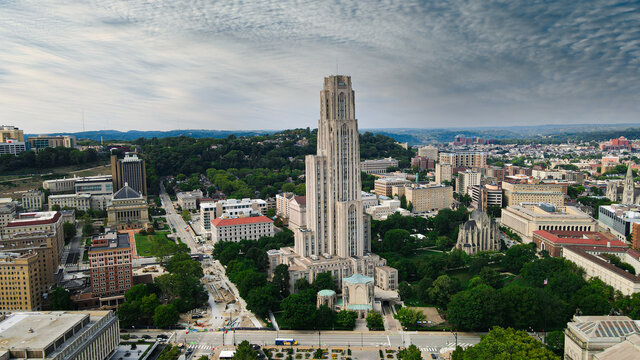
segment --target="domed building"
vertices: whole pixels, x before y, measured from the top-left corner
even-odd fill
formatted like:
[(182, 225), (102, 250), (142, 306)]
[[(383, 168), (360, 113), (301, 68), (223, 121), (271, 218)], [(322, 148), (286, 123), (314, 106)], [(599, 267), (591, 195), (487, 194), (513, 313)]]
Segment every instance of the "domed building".
[(337, 298), (336, 293), (334, 290), (326, 289), (322, 289), (324, 290), (320, 290), (317, 294), (317, 308), (318, 308), (324, 305), (325, 306), (329, 307), (330, 309), (335, 310), (336, 302)]
[(462, 250), (469, 255), (472, 255), (482, 251), (496, 251), (500, 250), (500, 232), (498, 224), (483, 211), (476, 209), (470, 215), (470, 219), (460, 226), (456, 246), (456, 248)]

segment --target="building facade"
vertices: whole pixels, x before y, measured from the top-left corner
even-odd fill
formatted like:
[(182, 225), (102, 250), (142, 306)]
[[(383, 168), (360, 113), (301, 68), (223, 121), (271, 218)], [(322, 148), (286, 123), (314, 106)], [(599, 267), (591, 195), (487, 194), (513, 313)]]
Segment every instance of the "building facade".
[(505, 181), (502, 184), (506, 206), (518, 205), (522, 203), (548, 203), (553, 204), (556, 206), (563, 206), (565, 198), (567, 185), (557, 184), (518, 184)]
[(265, 216), (249, 216), (251, 217), (233, 218), (217, 218), (211, 221), (212, 242), (215, 243), (222, 241), (227, 241), (238, 242), (242, 240), (257, 240), (261, 237), (266, 236), (273, 236), (274, 230), (273, 221)]
[(439, 153), (439, 163), (443, 164), (447, 164), (452, 166), (452, 168), (460, 167), (471, 168), (479, 168), (486, 167), (487, 154), (484, 152), (456, 152), (452, 153)]
[(404, 185), (406, 186), (393, 187), (393, 195), (400, 198), (404, 195), (408, 204), (412, 204), (412, 212), (417, 213), (436, 211), (451, 208), (453, 201), (453, 186), (437, 185), (419, 185), (413, 184), (410, 186)]
[(355, 311), (358, 315), (359, 318), (366, 318), (368, 312), (373, 309), (374, 297), (374, 278), (362, 275), (357, 273), (342, 279), (342, 296), (344, 309), (348, 311)]
[(38, 257), (38, 253), (18, 253), (0, 252), (0, 311), (33, 311), (42, 309), (44, 284), (42, 284), (43, 278), (39, 272)]
[(113, 186), (113, 192), (117, 191), (127, 185), (135, 190), (145, 196), (147, 195), (147, 184), (145, 160), (140, 158), (134, 153), (126, 153), (124, 159), (119, 159), (114, 155), (111, 156), (111, 163)]
[(472, 186), (481, 186), (481, 173), (468, 170), (464, 171), (458, 173), (458, 176), (456, 180), (456, 192), (461, 195), (465, 195), (469, 193), (468, 189)]
[(566, 246), (581, 246), (604, 247), (625, 250), (629, 247), (625, 243), (618, 240), (610, 233), (599, 232), (577, 231), (545, 230), (538, 230), (533, 232), (533, 242), (536, 244), (539, 251), (545, 250), (553, 257), (562, 257), (563, 249)]
[(17, 155), (26, 151), (27, 149), (26, 143), (10, 139), (5, 142), (0, 142), (0, 155)]
[(398, 161), (394, 159), (389, 157), (389, 158), (370, 160), (365, 160), (361, 162), (361, 167), (362, 171), (368, 174), (383, 174), (387, 173), (387, 169), (390, 167), (398, 167)]
[(364, 213), (361, 197), (361, 175), (358, 126), (355, 114), (355, 94), (351, 86), (351, 78), (347, 76), (331, 76), (324, 79), (324, 85), (320, 95), (321, 105), (316, 155), (307, 155), (305, 161), (307, 227), (295, 229), (295, 247), (281, 249), (267, 254), (275, 260), (269, 263), (284, 264), (289, 265), (291, 288), (297, 279), (304, 278), (312, 283), (318, 273), (328, 271), (340, 282), (344, 278), (356, 273), (373, 277), (375, 267), (386, 265), (386, 261), (371, 252), (371, 242), (370, 217)]
[(33, 137), (27, 138), (31, 148), (37, 151), (42, 149), (59, 147), (72, 148), (76, 146), (76, 140), (75, 136), (65, 135), (56, 136), (40, 135), (35, 136), (37, 137)]
[(434, 146), (430, 145), (418, 148), (418, 156), (425, 157), (432, 160), (438, 160), (438, 148)]
[(91, 245), (88, 250), (88, 255), (90, 267), (90, 274), (91, 290), (94, 297), (100, 298), (101, 305), (111, 306), (124, 301), (124, 294), (132, 285), (132, 252), (128, 234), (124, 233), (120, 234), (114, 231), (105, 234), (93, 237), (91, 241)]
[(477, 185), (471, 186), (470, 191), (472, 199), (471, 205), (475, 208), (483, 211), (487, 211), (488, 206), (497, 206), (502, 207), (503, 201), (503, 194), (502, 189), (500, 185), (490, 184), (486, 184), (484, 185)]
[(453, 177), (453, 167), (449, 164), (444, 164), (439, 163), (435, 164), (435, 182), (441, 185), (444, 181), (451, 182)]
[(38, 190), (30, 190), (22, 194), (22, 207), (27, 211), (38, 211), (42, 209), (45, 201), (45, 197), (43, 192)]
[(632, 229), (632, 224), (635, 223), (640, 222), (640, 205), (611, 204), (613, 205), (600, 206), (598, 210), (598, 223), (600, 227), (609, 231), (622, 241), (627, 241)]
[(145, 229), (149, 227), (149, 223), (148, 206), (147, 202), (140, 192), (137, 191), (125, 184), (125, 186), (116, 192), (113, 196), (111, 201), (107, 207), (107, 225), (119, 230), (128, 229)]
[(374, 182), (374, 190), (376, 195), (381, 196), (392, 197), (392, 191), (394, 186), (399, 186), (411, 183), (407, 179), (392, 177), (386, 177), (384, 178), (376, 179)]
[(185, 209), (190, 211), (193, 210), (197, 210), (199, 202), (203, 197), (203, 192), (199, 190), (195, 190), (190, 192), (180, 192), (176, 194), (178, 204), (183, 210)]
[(0, 128), (0, 143), (6, 143), (7, 141), (12, 139), (21, 142), (25, 141), (23, 132), (24, 131), (14, 126), (1, 125)]
[(571, 206), (557, 207), (550, 204), (521, 204), (523, 205), (509, 206), (502, 209), (501, 218), (501, 225), (509, 228), (521, 237), (525, 243), (533, 242), (533, 232), (537, 230), (587, 231), (592, 232), (597, 230), (597, 225), (595, 221), (592, 217), (576, 208)]
[(35, 213), (21, 213), (14, 219), (8, 223), (6, 227), (1, 230), (2, 234), (0, 237), (0, 249), (7, 252), (23, 254), (38, 253), (38, 263), (39, 268), (38, 273), (41, 277), (41, 283), (43, 287), (43, 291), (50, 285), (54, 284), (54, 275), (58, 268), (64, 245), (63, 220), (60, 212), (37, 212)]

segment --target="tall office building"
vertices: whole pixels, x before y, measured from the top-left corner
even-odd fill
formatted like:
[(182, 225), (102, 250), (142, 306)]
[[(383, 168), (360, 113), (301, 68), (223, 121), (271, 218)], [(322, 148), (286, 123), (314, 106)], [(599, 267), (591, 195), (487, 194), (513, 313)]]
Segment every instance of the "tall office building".
[(0, 128), (0, 143), (7, 143), (8, 140), (15, 140), (18, 142), (24, 142), (24, 136), (23, 131), (16, 127), (3, 125)]
[(324, 79), (324, 87), (320, 94), (321, 100), (320, 120), (318, 126), (317, 155), (307, 155), (306, 160), (306, 226), (295, 230), (295, 249), (285, 248), (270, 252), (271, 264), (285, 263), (290, 266), (291, 278), (292, 282), (299, 278), (303, 277), (312, 282), (318, 272), (330, 271), (337, 280), (355, 273), (360, 273), (373, 277), (375, 267), (385, 265), (385, 260), (370, 252), (370, 219), (363, 211), (361, 196), (360, 159), (357, 121), (355, 117), (354, 94), (349, 76), (331, 76)]
[(147, 193), (145, 160), (138, 158), (136, 154), (132, 153), (126, 153), (124, 159), (119, 159), (114, 155), (111, 156), (111, 162), (113, 185), (113, 192), (115, 193), (126, 185), (139, 192), (146, 197)]

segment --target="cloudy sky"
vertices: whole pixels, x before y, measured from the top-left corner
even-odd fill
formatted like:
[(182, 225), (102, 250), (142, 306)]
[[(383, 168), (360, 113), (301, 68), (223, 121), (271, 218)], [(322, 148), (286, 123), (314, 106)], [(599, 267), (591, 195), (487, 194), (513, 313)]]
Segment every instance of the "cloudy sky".
[(21, 126), (27, 133), (82, 130), (83, 112), (86, 130), (113, 129), (121, 130), (216, 129), (275, 129), (316, 126), (319, 113), (319, 93), (323, 77), (337, 72), (352, 76), (356, 97), (356, 112), (361, 128), (388, 127), (423, 127), (640, 122), (640, 1), (573, 1), (507, 0), (503, 1), (321, 0), (276, 0), (246, 1), (179, 0), (115, 1), (111, 0), (45, 1), (0, 0), (0, 123)]

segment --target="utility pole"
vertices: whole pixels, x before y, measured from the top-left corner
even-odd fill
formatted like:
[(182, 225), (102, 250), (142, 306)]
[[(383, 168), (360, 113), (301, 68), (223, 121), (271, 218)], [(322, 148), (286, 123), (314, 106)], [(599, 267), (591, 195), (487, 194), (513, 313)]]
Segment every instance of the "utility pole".
[(320, 349), (321, 345), (321, 332), (322, 331), (318, 330), (318, 346)]

